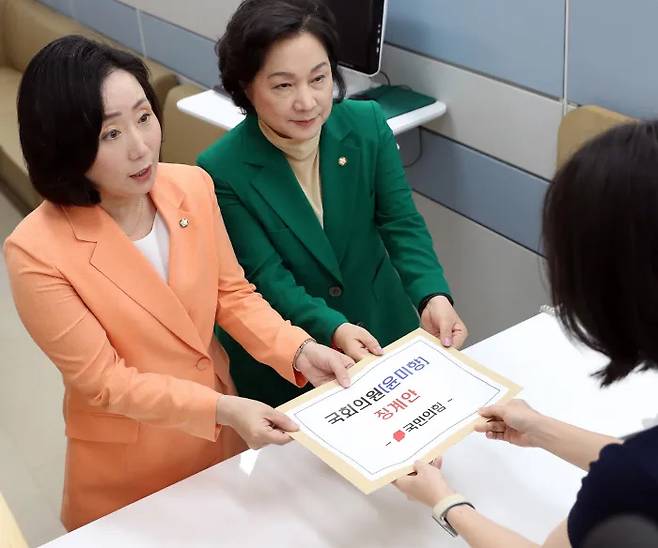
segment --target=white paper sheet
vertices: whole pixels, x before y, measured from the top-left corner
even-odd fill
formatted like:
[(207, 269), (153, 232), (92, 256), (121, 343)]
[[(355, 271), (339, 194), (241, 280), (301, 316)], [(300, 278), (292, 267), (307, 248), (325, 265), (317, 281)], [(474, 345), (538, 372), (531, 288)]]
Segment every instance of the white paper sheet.
[(368, 365), (352, 379), (352, 385), (347, 389), (336, 387), (285, 412), (300, 425), (301, 431), (361, 473), (366, 479), (373, 481), (410, 464), (472, 421), (481, 407), (493, 404), (507, 394), (508, 388), (449, 353), (441, 346), (422, 336), (416, 336)]

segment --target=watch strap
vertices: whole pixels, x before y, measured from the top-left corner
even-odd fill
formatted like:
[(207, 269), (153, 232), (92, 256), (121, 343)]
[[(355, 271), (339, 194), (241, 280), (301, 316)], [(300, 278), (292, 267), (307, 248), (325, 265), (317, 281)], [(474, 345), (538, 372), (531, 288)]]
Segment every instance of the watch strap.
[(432, 516), (437, 523), (453, 537), (457, 537), (458, 535), (457, 531), (449, 523), (446, 518), (447, 513), (451, 508), (462, 505), (467, 505), (474, 509), (473, 504), (466, 500), (464, 496), (460, 494), (454, 494), (443, 498), (433, 507)]

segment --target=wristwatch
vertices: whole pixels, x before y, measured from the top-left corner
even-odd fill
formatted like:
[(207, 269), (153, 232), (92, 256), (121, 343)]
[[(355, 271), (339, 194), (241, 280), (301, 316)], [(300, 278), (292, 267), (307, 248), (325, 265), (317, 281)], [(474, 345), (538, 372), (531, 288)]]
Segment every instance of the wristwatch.
[(433, 519), (448, 533), (453, 537), (457, 537), (458, 535), (457, 531), (449, 523), (446, 518), (448, 511), (452, 508), (462, 505), (467, 505), (474, 509), (475, 509), (474, 505), (465, 499), (464, 495), (458, 494), (454, 494), (443, 498), (433, 507), (432, 514)]

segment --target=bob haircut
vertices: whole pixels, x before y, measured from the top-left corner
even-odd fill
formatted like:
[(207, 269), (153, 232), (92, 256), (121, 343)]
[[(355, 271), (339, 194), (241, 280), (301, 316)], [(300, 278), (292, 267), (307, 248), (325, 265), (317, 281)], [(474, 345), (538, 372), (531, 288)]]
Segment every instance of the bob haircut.
[(142, 87), (155, 115), (161, 123), (161, 111), (154, 91), (148, 80), (148, 70), (140, 59), (131, 54), (80, 36), (72, 35), (57, 39), (40, 50), (28, 65), (19, 88), (17, 108), (20, 140), (32, 185), (44, 198), (56, 204), (86, 206), (101, 203), (100, 193), (85, 175), (96, 159), (104, 112), (101, 89), (104, 79), (115, 70), (123, 70), (133, 75)]
[(338, 90), (337, 102), (345, 97), (346, 89), (344, 80), (338, 68), (338, 36), (335, 29), (335, 19), (329, 8), (321, 0), (243, 0), (229, 22), (225, 34), (216, 42), (215, 50), (218, 56), (219, 68), (223, 87), (230, 95), (234, 103), (246, 113), (255, 113), (254, 107), (246, 96), (245, 90), (261, 68), (272, 45), (279, 41), (307, 32), (313, 35), (324, 45), (329, 61), (333, 80)]
[(544, 242), (553, 302), (562, 323), (579, 341), (610, 358), (609, 364), (595, 374), (605, 386), (623, 378), (637, 368), (644, 370), (658, 368), (658, 121), (617, 126), (586, 144), (559, 170), (548, 190), (543, 210)]

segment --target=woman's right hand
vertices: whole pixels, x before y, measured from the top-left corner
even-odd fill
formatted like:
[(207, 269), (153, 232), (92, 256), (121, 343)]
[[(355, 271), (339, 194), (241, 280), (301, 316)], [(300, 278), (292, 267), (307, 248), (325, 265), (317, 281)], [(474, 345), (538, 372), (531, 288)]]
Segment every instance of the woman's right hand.
[(522, 447), (537, 447), (536, 436), (542, 422), (545, 417), (529, 406), (524, 400), (514, 399), (506, 403), (482, 408), (479, 412), (481, 416), (489, 421), (475, 425), (475, 431), (486, 433), (487, 438), (504, 441)]
[(298, 425), (286, 415), (278, 411), (270, 406), (258, 401), (230, 395), (222, 395), (218, 398), (216, 410), (216, 423), (229, 426), (238, 433), (251, 449), (257, 449), (270, 444), (282, 445), (288, 443), (292, 439), (287, 432), (293, 432), (299, 429)]
[(342, 323), (334, 332), (332, 340), (333, 345), (356, 362), (372, 354), (380, 356), (384, 353), (376, 338), (370, 334), (367, 330), (357, 325), (350, 323)]

